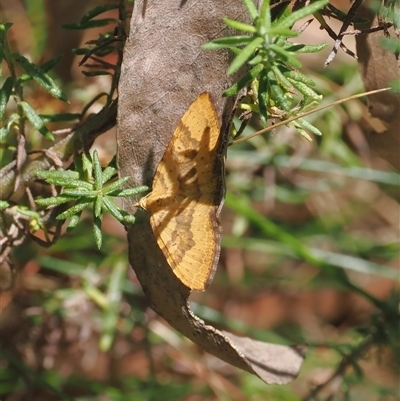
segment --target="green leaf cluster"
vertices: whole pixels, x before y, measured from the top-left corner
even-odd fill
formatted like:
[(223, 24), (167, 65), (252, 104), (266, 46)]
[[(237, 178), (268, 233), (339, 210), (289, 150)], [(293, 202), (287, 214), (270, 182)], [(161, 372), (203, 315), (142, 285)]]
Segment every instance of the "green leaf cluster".
[(91, 9), (87, 12), (85, 14), (78, 23), (63, 24), (62, 26), (67, 29), (74, 30), (83, 30), (87, 29), (100, 27), (105, 26), (112, 22), (115, 22), (116, 20), (112, 18), (108, 18), (96, 19), (94, 18), (105, 12), (119, 8), (119, 5), (116, 3), (113, 4), (104, 4), (96, 6)]
[[(7, 76), (0, 86), (0, 117), (2, 121), (0, 128), (0, 138), (2, 142), (0, 153), (3, 165), (17, 163), (17, 171), (8, 178), (8, 187), (20, 170), (28, 171), (24, 178), (28, 183), (36, 179), (35, 174), (53, 185), (64, 187), (64, 192), (49, 199), (37, 199), (37, 206), (56, 206), (73, 202), (72, 206), (58, 216), (58, 220), (69, 219), (69, 230), (76, 225), (84, 208), (93, 205), (96, 244), (100, 247), (102, 242), (100, 228), (103, 211), (108, 211), (125, 224), (133, 222), (134, 218), (121, 210), (115, 203), (112, 198), (116, 196), (129, 196), (129, 192), (117, 189), (127, 180), (119, 180), (107, 183), (116, 173), (116, 167), (109, 167), (102, 171), (96, 153), (93, 162), (90, 156), (84, 156), (82, 160), (75, 160), (76, 171), (42, 171), (55, 164), (59, 166), (72, 155), (73, 149), (69, 145), (71, 138), (62, 139), (48, 149), (43, 158), (25, 158), (32, 148), (37, 153), (36, 138), (27, 134), (38, 131), (46, 140), (54, 141), (54, 133), (47, 128), (48, 123), (71, 122), (82, 121), (80, 125), (74, 128), (63, 129), (55, 133), (66, 133), (76, 137), (74, 143), (78, 154), (83, 142), (89, 147), (96, 136), (100, 135), (106, 127), (115, 124), (116, 103), (115, 94), (119, 78), (122, 51), (125, 41), (125, 26), (128, 10), (119, 3), (96, 6), (88, 11), (76, 26), (67, 26), (68, 29), (85, 29), (114, 23), (109, 32), (102, 34), (99, 38), (88, 42), (89, 46), (83, 49), (76, 49), (75, 53), (84, 55), (81, 61), (91, 71), (82, 71), (86, 75), (112, 75), (109, 93), (99, 93), (85, 105), (80, 113), (68, 113), (40, 114), (27, 97), (32, 91), (31, 83), (38, 85), (58, 100), (68, 102), (67, 97), (50, 72), (62, 59), (62, 55), (58, 55), (39, 66), (23, 55), (12, 51), (8, 32), (12, 24), (8, 23), (0, 24), (0, 68), (6, 64)], [(22, 205), (13, 206), (13, 210), (6, 201), (0, 205), (7, 215), (9, 209), (20, 218), (25, 215), (25, 209), (29, 210), (38, 194), (34, 190), (30, 196), (32, 198), (29, 207)], [(83, 118), (93, 103), (101, 103), (101, 97), (106, 97), (106, 103), (97, 116), (96, 123), (92, 124), (93, 118)], [(31, 221), (37, 221), (39, 225), (46, 232), (54, 222), (52, 218), (43, 217), (43, 210), (38, 213), (32, 210), (36, 217), (30, 217)], [(119, 19), (101, 18), (101, 14), (114, 9), (119, 9)], [(112, 52), (117, 52), (117, 61), (114, 66), (103, 58)], [(4, 193), (4, 200), (8, 195), (7, 189)], [(45, 146), (39, 143), (40, 149)]]
[[(315, 83), (309, 78), (298, 70), (302, 66), (297, 56), (302, 53), (310, 53), (317, 52), (325, 48), (325, 44), (312, 46), (294, 43), (288, 40), (300, 34), (291, 27), (299, 20), (316, 12), (327, 4), (328, 0), (319, 0), (306, 7), (294, 12), (285, 11), (278, 16), (272, 17), (269, 0), (264, 1), (259, 12), (251, 0), (243, 0), (246, 7), (253, 21), (252, 25), (225, 18), (224, 22), (229, 27), (243, 32), (243, 35), (226, 37), (217, 39), (203, 46), (204, 49), (215, 50), (225, 48), (229, 49), (236, 55), (228, 70), (228, 74), (233, 74), (246, 65), (248, 70), (243, 77), (225, 92), (226, 96), (236, 95), (239, 91), (246, 87), (250, 87), (253, 93), (252, 98), (256, 106), (251, 109), (259, 112), (261, 120), (265, 124), (272, 113), (289, 118), (297, 113), (312, 109), (322, 100), (322, 96), (316, 93), (314, 89)], [(300, 133), (309, 138), (306, 129), (317, 135), (322, 135), (318, 129), (303, 119), (299, 119), (293, 123)], [(300, 95), (302, 99), (299, 105), (294, 95)]]
[(86, 43), (89, 47), (76, 48), (72, 51), (77, 55), (83, 55), (80, 65), (85, 64), (89, 59), (93, 62), (86, 65), (91, 71), (82, 71), (82, 74), (90, 77), (102, 75), (112, 75), (115, 79), (120, 75), (115, 73), (121, 67), (118, 65), (111, 64), (104, 60), (105, 57), (116, 51), (122, 52), (126, 37), (125, 28), (121, 20), (113, 18), (95, 18), (105, 12), (115, 9), (122, 11), (118, 4), (104, 4), (96, 6), (88, 11), (81, 19), (78, 23), (63, 24), (63, 28), (71, 30), (83, 30), (101, 27), (114, 24), (116, 28), (110, 32), (102, 34), (95, 40), (91, 40)]
[[(38, 84), (53, 97), (64, 102), (68, 102), (68, 98), (48, 72), (61, 60), (62, 56), (57, 56), (39, 66), (35, 64), (24, 56), (15, 52), (11, 52), (7, 34), (12, 25), (11, 23), (2, 23), (0, 26), (0, 75), (2, 75), (2, 62), (6, 64), (10, 74), (4, 81), (0, 89), (0, 119), (2, 123), (0, 130), (0, 140), (3, 140), (13, 127), (18, 127), (18, 131), (23, 131), (27, 120), (42, 135), (49, 140), (54, 141), (54, 137), (46, 126), (46, 122), (42, 117), (24, 98), (24, 87), (28, 81), (34, 80)], [(4, 122), (4, 116), (7, 105), (13, 99), (18, 106), (18, 112), (11, 114)], [(18, 75), (18, 69), (22, 69), (24, 73)]]
[(100, 249), (102, 242), (101, 224), (104, 212), (108, 212), (123, 224), (132, 224), (135, 220), (134, 216), (121, 209), (113, 199), (115, 197), (130, 197), (148, 191), (148, 187), (144, 186), (126, 189), (120, 189), (128, 179), (128, 177), (109, 182), (117, 174), (117, 168), (112, 165), (115, 161), (115, 159), (103, 170), (101, 166), (97, 151), (94, 151), (92, 159), (84, 154), (81, 159), (75, 159), (75, 166), (77, 171), (66, 170), (38, 171), (36, 175), (52, 185), (63, 187), (62, 191), (59, 195), (47, 198), (37, 199), (34, 201), (40, 206), (56, 206), (72, 202), (74, 204), (58, 215), (56, 219), (61, 220), (69, 219), (67, 229), (72, 229), (78, 224), (83, 210), (91, 205), (93, 209), (93, 232), (96, 244)]

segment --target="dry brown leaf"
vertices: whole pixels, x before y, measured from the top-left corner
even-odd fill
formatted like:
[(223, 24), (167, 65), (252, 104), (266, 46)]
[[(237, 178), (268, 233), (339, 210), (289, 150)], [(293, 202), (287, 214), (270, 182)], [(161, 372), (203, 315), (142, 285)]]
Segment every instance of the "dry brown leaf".
[[(380, 42), (384, 35), (383, 30), (369, 34), (356, 36), (356, 44), (360, 73), (367, 91), (387, 87), (391, 81), (400, 78), (400, 70), (399, 63), (394, 54), (385, 49), (381, 46)], [(379, 118), (387, 126), (387, 131), (382, 133), (367, 133), (366, 138), (371, 148), (376, 151), (393, 166), (400, 171), (400, 94), (395, 95), (387, 92), (385, 92), (367, 97), (369, 110), (372, 117)], [(360, 8), (360, 11), (357, 17), (367, 18), (368, 22), (356, 27), (366, 29), (378, 25), (378, 19), (369, 8), (369, 2), (365, 2)], [(392, 37), (395, 37), (394, 28), (388, 29)]]
[[(228, 35), (221, 18), (227, 17), (248, 22), (248, 16), (241, 0), (216, 1), (211, 0), (193, 1), (171, 0), (167, 2), (152, 2), (137, 0), (133, 12), (131, 33), (126, 45), (119, 89), (118, 140), (119, 169), (121, 176), (130, 176), (129, 186), (151, 185), (154, 174), (181, 118), (192, 102), (204, 91), (210, 92), (219, 117), (222, 121), (222, 134), (227, 135), (227, 125), (233, 105), (231, 99), (222, 98), (222, 93), (237, 77), (226, 77), (226, 70), (230, 61), (230, 54), (224, 51), (206, 52), (201, 50), (201, 45), (217, 37)], [(134, 269), (152, 308), (172, 326), (208, 352), (235, 366), (255, 374), (267, 383), (286, 383), (298, 375), (304, 356), (303, 352), (289, 347), (268, 344), (222, 332), (205, 323), (193, 314), (188, 304), (189, 291), (175, 275), (169, 265), (154, 236), (148, 214), (138, 210), (136, 223), (128, 229), (129, 251), (129, 260)], [(127, 211), (134, 212), (137, 199), (127, 201), (125, 207)]]

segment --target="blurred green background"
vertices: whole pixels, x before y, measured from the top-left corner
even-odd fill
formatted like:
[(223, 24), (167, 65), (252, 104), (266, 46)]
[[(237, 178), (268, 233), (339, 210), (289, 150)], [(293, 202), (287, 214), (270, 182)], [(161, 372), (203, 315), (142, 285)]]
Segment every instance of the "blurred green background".
[[(223, 246), (219, 269), (208, 292), (192, 294), (193, 311), (210, 324), (261, 340), (283, 344), (308, 343), (309, 350), (299, 377), (289, 386), (266, 385), (254, 376), (231, 367), (204, 352), (170, 327), (150, 309), (127, 259), (127, 245), (124, 228), (108, 215), (103, 222), (103, 246), (99, 251), (94, 242), (89, 212), (71, 233), (64, 233), (51, 248), (44, 248), (29, 240), (14, 250), (13, 256), (18, 272), (13, 288), (0, 294), (1, 325), (0, 396), (1, 401), (32, 400), (120, 401), (149, 400), (211, 400), (234, 401), (255, 400), (393, 401), (398, 399), (399, 345), (398, 271), (399, 263), (399, 174), (368, 146), (363, 133), (375, 129), (364, 100), (357, 99), (308, 117), (324, 135), (309, 143), (292, 128), (283, 128), (229, 148), (227, 163), (227, 197), (221, 218), (224, 231)], [(85, 77), (71, 49), (97, 37), (105, 28), (97, 28), (81, 32), (63, 30), (60, 24), (77, 21), (93, 5), (82, 1), (55, 2), (38, 1), (6, 1), (1, 5), (2, 21), (14, 22), (9, 37), (13, 51), (30, 56), (38, 64), (60, 53), (65, 55), (56, 76), (72, 103), (63, 106), (32, 82), (26, 95), (41, 113), (79, 112), (86, 103), (110, 83), (110, 76)], [(304, 71), (316, 82), (325, 104), (364, 90), (355, 60), (340, 52), (330, 67), (323, 69), (326, 53), (303, 57)], [(115, 154), (115, 128), (97, 139), (95, 146), (105, 166)], [(314, 43), (331, 42), (314, 24), (305, 32), (302, 40)], [(255, 119), (247, 129), (249, 133), (261, 128)], [(32, 140), (32, 149), (40, 148), (41, 140)], [(9, 162), (4, 151), (2, 167)], [(116, 10), (109, 10), (107, 16), (115, 17)], [(14, 140), (7, 136), (5, 143), (10, 144)], [(2, 82), (8, 72), (3, 70)]]

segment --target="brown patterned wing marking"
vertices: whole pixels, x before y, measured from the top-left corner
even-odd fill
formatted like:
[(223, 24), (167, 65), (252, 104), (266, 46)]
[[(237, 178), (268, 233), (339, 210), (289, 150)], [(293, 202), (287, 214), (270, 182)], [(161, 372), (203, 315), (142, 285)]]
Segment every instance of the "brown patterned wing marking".
[(203, 291), (211, 282), (217, 266), (220, 251), (221, 229), (218, 218), (222, 180), (223, 170), (215, 167), (221, 160), (219, 153), (219, 137), (220, 131), (218, 118), (214, 106), (208, 93), (202, 93), (191, 105), (181, 120), (157, 169), (153, 182), (152, 192), (146, 197), (140, 200), (139, 204), (151, 214), (150, 222), (158, 244), (175, 274), (188, 288)]

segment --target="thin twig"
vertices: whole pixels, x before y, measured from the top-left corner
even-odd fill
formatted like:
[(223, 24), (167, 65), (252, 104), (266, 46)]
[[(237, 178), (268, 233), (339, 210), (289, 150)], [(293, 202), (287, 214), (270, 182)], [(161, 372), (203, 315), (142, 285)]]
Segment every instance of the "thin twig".
[(343, 22), (343, 24), (338, 35), (337, 36), (334, 46), (325, 63), (325, 67), (329, 65), (330, 63), (334, 58), (340, 46), (341, 46), (344, 35), (343, 32), (345, 32), (348, 28), (352, 21), (358, 9), (363, 1), (364, 0), (355, 0), (351, 7), (350, 8)]
[(296, 120), (323, 110), (332, 106), (341, 104), (347, 101), (356, 99), (361, 97), (388, 91), (391, 89), (389, 88), (382, 88), (384, 89), (379, 89), (354, 95), (344, 99), (340, 99), (327, 105), (322, 106), (317, 108), (300, 114), (296, 116), (267, 127), (251, 134), (235, 140), (229, 145), (231, 146), (246, 141), (254, 137), (265, 133), (284, 125), (286, 125)]
[(348, 30), (342, 33), (344, 35), (361, 35), (373, 33), (379, 31), (386, 30), (393, 26), (393, 24), (389, 23), (385, 24), (380, 24), (370, 28), (364, 29), (360, 29)]
[(374, 342), (374, 335), (369, 335), (361, 345), (353, 350), (351, 353), (344, 355), (341, 361), (333, 374), (323, 383), (315, 387), (302, 401), (310, 401), (314, 399), (318, 393), (319, 393), (336, 379), (340, 377), (345, 373), (346, 369), (356, 361)]

